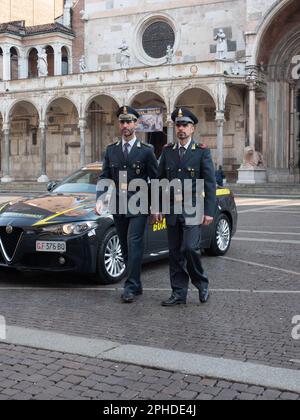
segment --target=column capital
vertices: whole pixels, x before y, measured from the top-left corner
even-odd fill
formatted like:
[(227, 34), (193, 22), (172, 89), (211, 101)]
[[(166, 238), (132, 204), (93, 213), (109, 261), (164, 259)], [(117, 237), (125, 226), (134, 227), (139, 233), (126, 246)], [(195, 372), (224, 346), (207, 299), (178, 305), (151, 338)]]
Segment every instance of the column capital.
[(7, 123), (3, 123), (2, 128), (2, 130), (5, 134), (5, 132), (9, 132), (11, 128), (11, 123), (9, 122), (5, 122)]
[(38, 128), (42, 130), (45, 130), (47, 127), (47, 125), (45, 121), (40, 121)]
[(83, 130), (87, 128), (87, 120), (85, 118), (81, 118), (79, 119), (78, 128), (81, 130)]
[(3, 44), (1, 47), (3, 52), (3, 55), (5, 55), (10, 53), (10, 48), (11, 50), (12, 46), (7, 44)]
[(171, 117), (171, 115), (168, 115), (167, 118), (167, 123), (168, 127), (173, 127), (174, 126), (174, 122)]
[(251, 91), (255, 91), (257, 90), (259, 86), (258, 81), (252, 81), (247, 83), (248, 86), (248, 90)]
[(222, 125), (226, 122), (225, 117), (225, 112), (222, 110), (217, 110), (216, 112), (216, 116), (215, 120), (216, 120), (218, 124), (222, 124)]

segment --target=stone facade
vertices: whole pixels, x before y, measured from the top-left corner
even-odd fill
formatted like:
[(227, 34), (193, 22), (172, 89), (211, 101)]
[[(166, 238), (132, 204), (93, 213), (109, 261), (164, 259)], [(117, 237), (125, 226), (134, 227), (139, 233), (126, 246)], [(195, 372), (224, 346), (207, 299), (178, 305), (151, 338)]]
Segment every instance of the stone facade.
[[(117, 0), (66, 0), (64, 15), (56, 24), (59, 28), (31, 28), (30, 36), (12, 37), (7, 29), (0, 30), (0, 80), (2, 63), (3, 80), (0, 84), (1, 166), (2, 180), (60, 179), (81, 165), (102, 158), (106, 146), (118, 136), (118, 126), (114, 115), (117, 108), (126, 103), (138, 108), (162, 107), (164, 116), (164, 133), (141, 134), (142, 139), (155, 145), (157, 156), (165, 142), (174, 140), (174, 130), (170, 115), (175, 106), (187, 106), (201, 118), (195, 138), (211, 147), (215, 163), (223, 165), (229, 179), (236, 179), (238, 169), (243, 160), (245, 147), (250, 145), (263, 154), (266, 162), (268, 181), (299, 182), (299, 103), (300, 84), (291, 77), (293, 56), (300, 52), (299, 31), (299, 5), (297, 0), (226, 0), (217, 3), (212, 0), (163, 0), (154, 2), (150, 0), (123, 0), (121, 5)], [(54, 69), (47, 77), (29, 77), (30, 56), (18, 54), (22, 45), (37, 49), (52, 46), (54, 54), (48, 49), (48, 69)], [(222, 28), (224, 33), (225, 57), (219, 60), (216, 38)], [(68, 75), (64, 75), (63, 69), (62, 46), (68, 54)], [(121, 44), (128, 45), (126, 67), (122, 61)], [(174, 55), (167, 57), (167, 46), (170, 41)], [(281, 79), (274, 69), (285, 66)], [(294, 50), (289, 52), (287, 47), (289, 39), (293, 40)], [(4, 55), (10, 50), (10, 71)], [(80, 61), (85, 63), (84, 72), (80, 67)], [(161, 44), (166, 51), (161, 53)]]

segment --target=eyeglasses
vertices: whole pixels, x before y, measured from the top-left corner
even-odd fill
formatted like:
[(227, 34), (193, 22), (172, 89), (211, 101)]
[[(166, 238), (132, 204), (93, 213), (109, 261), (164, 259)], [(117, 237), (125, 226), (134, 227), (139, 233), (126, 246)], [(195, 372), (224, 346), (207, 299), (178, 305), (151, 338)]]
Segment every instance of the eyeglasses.
[(182, 127), (186, 127), (190, 124), (187, 122), (178, 123), (180, 122), (176, 123), (176, 127), (178, 127), (178, 128), (182, 126)]

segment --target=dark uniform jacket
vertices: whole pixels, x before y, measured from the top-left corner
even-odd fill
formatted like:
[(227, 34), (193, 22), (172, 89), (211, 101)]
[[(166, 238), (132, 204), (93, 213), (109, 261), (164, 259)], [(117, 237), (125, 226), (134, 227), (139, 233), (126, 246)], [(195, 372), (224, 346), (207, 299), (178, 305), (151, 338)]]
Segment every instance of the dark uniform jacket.
[[(119, 210), (120, 196), (132, 180), (141, 179), (148, 182), (152, 179), (156, 179), (157, 177), (158, 163), (154, 153), (153, 146), (142, 142), (137, 139), (130, 152), (127, 161), (124, 156), (122, 144), (122, 140), (108, 146), (106, 152), (103, 169), (99, 177), (99, 181), (108, 179), (114, 181), (116, 188), (116, 197), (117, 201), (116, 205), (117, 211)], [(106, 190), (97, 188), (97, 201), (100, 196), (106, 193)], [(126, 173), (127, 177), (127, 182), (118, 176), (121, 171)], [(127, 191), (127, 203), (135, 193)], [(137, 216), (138, 214), (132, 214), (128, 211), (126, 214), (127, 217)], [(150, 198), (148, 203), (150, 206)]]
[[(193, 180), (200, 179), (204, 179), (204, 190), (205, 194), (204, 205), (204, 215), (214, 217), (216, 209), (216, 184), (214, 167), (210, 151), (205, 145), (199, 144), (192, 140), (182, 160), (180, 160), (178, 144), (169, 144), (165, 146), (160, 161), (158, 173), (158, 178), (162, 179), (166, 178), (170, 181), (177, 179), (181, 180), (182, 182), (187, 179)], [(175, 225), (177, 218), (174, 214), (174, 200), (172, 206), (172, 199), (171, 202), (171, 215), (166, 215), (168, 225)], [(193, 205), (195, 205), (196, 182), (192, 182)], [(188, 217), (183, 213), (184, 218)], [(174, 199), (174, 194), (170, 198)]]

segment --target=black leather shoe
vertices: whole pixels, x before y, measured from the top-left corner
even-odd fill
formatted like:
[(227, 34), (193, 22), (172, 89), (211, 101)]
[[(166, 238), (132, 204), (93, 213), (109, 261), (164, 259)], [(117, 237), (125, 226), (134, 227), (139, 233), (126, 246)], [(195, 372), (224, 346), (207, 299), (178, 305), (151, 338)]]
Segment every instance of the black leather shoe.
[(136, 296), (144, 295), (143, 294), (143, 290), (137, 290), (139, 291), (135, 291), (134, 294)]
[(208, 300), (210, 296), (209, 291), (209, 290), (210, 289), (206, 288), (201, 291), (199, 291), (199, 298), (201, 303), (206, 303)]
[(125, 303), (133, 303), (135, 300), (135, 294), (131, 293), (124, 293), (121, 297), (122, 302)]
[(186, 305), (186, 301), (183, 300), (173, 295), (170, 298), (162, 302), (161, 305), (164, 306), (169, 307), (179, 305)]

